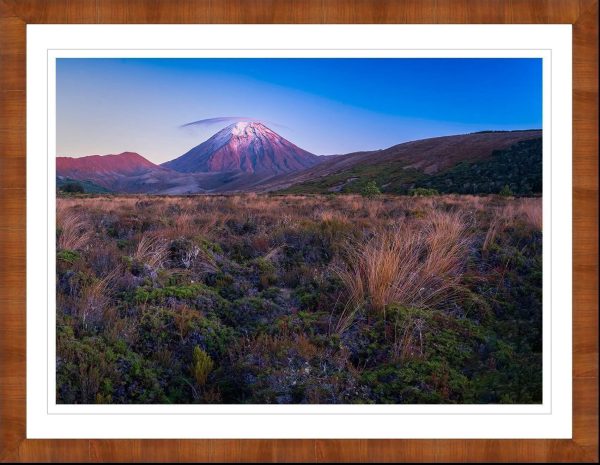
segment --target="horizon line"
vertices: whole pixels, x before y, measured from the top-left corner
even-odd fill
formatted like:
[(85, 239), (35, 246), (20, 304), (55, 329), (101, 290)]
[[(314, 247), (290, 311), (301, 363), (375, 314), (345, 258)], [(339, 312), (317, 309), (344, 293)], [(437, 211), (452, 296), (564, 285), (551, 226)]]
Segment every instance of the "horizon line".
[[(368, 150), (360, 150), (343, 153), (313, 154), (320, 157), (337, 156), (347, 155), (349, 154), (367, 152), (376, 152), (389, 149), (389, 148), (408, 143), (431, 139), (434, 139), (446, 137), (452, 137), (477, 134), (492, 133), (521, 132), (543, 131), (543, 128), (529, 128), (525, 129), (520, 129), (498, 130), (493, 129), (476, 131), (471, 132), (451, 134), (415, 139), (403, 141), (383, 148)], [(138, 155), (149, 161), (147, 157), (136, 151), (129, 150), (125, 150), (119, 153), (99, 154), (82, 155), (76, 156), (56, 155), (54, 159), (63, 158), (75, 159), (82, 158), (95, 157), (118, 156), (129, 153)], [(160, 163), (151, 162), (159, 166), (168, 163), (173, 160), (170, 160)], [(191, 148), (193, 148), (209, 140), (214, 134), (213, 135)]]

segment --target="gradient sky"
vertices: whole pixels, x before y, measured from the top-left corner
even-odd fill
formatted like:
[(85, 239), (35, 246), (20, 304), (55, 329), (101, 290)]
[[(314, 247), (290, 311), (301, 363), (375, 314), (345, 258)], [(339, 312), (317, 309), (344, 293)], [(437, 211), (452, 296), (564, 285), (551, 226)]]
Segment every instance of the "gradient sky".
[(159, 164), (181, 155), (230, 123), (226, 121), (208, 125), (181, 126), (197, 120), (235, 116), (260, 120), (276, 132), (302, 148), (319, 155), (385, 148), (408, 140), (485, 130), (542, 128), (542, 59), (82, 59), (60, 58), (57, 62), (57, 155), (62, 156), (80, 156), (134, 151)]

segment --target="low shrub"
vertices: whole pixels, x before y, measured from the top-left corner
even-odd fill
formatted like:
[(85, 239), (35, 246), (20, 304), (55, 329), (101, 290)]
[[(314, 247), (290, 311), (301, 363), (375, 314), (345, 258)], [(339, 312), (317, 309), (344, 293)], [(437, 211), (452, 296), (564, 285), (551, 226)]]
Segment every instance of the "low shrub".
[(194, 379), (199, 387), (203, 387), (206, 383), (209, 375), (214, 368), (214, 363), (210, 356), (198, 346), (195, 346), (193, 352), (193, 359), (191, 367), (191, 371)]

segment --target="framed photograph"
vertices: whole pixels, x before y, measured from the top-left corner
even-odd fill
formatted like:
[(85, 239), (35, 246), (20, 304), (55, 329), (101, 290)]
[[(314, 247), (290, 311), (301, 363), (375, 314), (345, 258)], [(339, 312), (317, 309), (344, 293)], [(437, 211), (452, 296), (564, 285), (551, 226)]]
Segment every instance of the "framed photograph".
[(591, 1), (505, 2), (453, 1), (421, 2), (313, 1), (233, 2), (4, 2), (2, 12), (2, 251), (5, 257), (0, 292), (4, 321), (1, 338), (0, 431), (2, 460), (157, 461), (596, 461), (598, 457), (598, 304), (597, 2)]

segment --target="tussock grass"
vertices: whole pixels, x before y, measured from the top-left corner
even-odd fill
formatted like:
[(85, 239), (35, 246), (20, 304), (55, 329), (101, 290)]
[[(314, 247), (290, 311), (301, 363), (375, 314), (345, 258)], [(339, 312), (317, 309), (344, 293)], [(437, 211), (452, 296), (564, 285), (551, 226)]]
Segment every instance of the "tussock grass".
[(392, 304), (420, 308), (437, 306), (444, 301), (446, 305), (460, 282), (461, 271), (469, 241), (465, 224), (460, 214), (434, 211), (425, 221), (422, 227), (418, 227), (420, 222), (403, 221), (391, 230), (378, 233), (362, 243), (353, 241), (347, 244), (347, 266), (334, 269), (348, 292), (348, 306), (353, 307), (368, 305), (374, 312), (385, 312), (386, 307)]
[(115, 269), (106, 275), (100, 278), (95, 279), (88, 285), (84, 287), (79, 298), (78, 315), (84, 327), (96, 324), (103, 319), (110, 303), (110, 297), (113, 291), (112, 286), (116, 278), (122, 270)]
[(154, 269), (160, 268), (168, 255), (168, 242), (162, 238), (148, 234), (144, 234), (138, 243), (135, 251), (133, 257), (140, 262), (145, 264)]
[(79, 250), (85, 247), (91, 238), (91, 232), (83, 214), (75, 211), (66, 204), (59, 201), (57, 207), (56, 215), (57, 227), (57, 249)]

